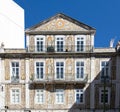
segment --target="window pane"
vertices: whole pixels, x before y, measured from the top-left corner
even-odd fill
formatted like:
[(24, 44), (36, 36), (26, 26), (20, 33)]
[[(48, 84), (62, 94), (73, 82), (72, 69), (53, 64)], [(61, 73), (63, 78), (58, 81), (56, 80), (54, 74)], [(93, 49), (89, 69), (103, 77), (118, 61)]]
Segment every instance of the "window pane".
[(56, 62), (56, 78), (63, 79), (64, 77), (64, 63), (62, 62)]
[(76, 103), (83, 103), (84, 99), (84, 94), (82, 89), (77, 89), (76, 92)]
[(57, 89), (56, 92), (56, 102), (59, 103), (63, 103), (64, 101), (64, 90), (60, 89)]
[(104, 103), (105, 100), (105, 103), (108, 103), (108, 97), (109, 99), (108, 93), (109, 95), (108, 90), (107, 91), (106, 89), (104, 94), (104, 90), (101, 90), (101, 103)]
[(12, 72), (11, 70), (12, 73), (10, 74), (15, 77), (18, 76), (19, 76), (19, 62), (12, 62), (11, 65), (12, 69), (11, 67)]
[(36, 100), (36, 103), (43, 103), (44, 101), (44, 91), (42, 90), (36, 90), (36, 98), (35, 96)]
[(57, 43), (56, 41), (57, 46), (57, 50), (58, 52), (62, 52), (64, 49), (64, 43), (63, 38), (59, 37), (58, 39), (57, 37)]
[(102, 61), (101, 64), (101, 77), (104, 76), (108, 76), (109, 74), (109, 66), (108, 61)]
[(76, 77), (77, 79), (82, 78), (84, 78), (84, 62), (76, 62)]
[(11, 102), (14, 103), (19, 103), (20, 101), (20, 93), (19, 89), (13, 89), (11, 95), (12, 93), (11, 97), (12, 95)]
[(43, 79), (44, 77), (44, 63), (42, 62), (36, 62), (36, 78), (39, 79)]
[(77, 39), (77, 44), (76, 42), (77, 46), (76, 44), (77, 49), (75, 50), (80, 51), (84, 51), (84, 39), (80, 37), (78, 38)]
[(43, 51), (44, 45), (44, 40), (42, 36), (41, 38), (37, 38), (36, 41), (36, 50), (39, 51)]

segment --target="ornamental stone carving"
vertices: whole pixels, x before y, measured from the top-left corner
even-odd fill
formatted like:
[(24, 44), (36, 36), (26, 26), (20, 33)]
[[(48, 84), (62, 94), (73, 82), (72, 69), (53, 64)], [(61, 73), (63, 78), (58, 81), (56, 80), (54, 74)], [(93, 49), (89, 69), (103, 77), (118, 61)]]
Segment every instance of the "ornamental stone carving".
[(32, 59), (30, 59), (30, 67), (29, 65), (30, 73), (30, 78), (34, 77), (35, 73), (34, 75), (34, 60)]
[(46, 59), (46, 73), (48, 76), (48, 78), (52, 78), (52, 76), (54, 72), (54, 62), (52, 58), (50, 59)]
[(44, 24), (39, 26), (35, 29), (33, 30), (36, 31), (85, 31), (87, 30), (77, 25), (76, 24), (69, 21), (65, 19), (58, 17), (60, 18), (56, 18)]
[(52, 36), (47, 36), (47, 46), (53, 46), (54, 44), (54, 37)]
[(74, 36), (72, 35), (68, 35), (66, 39), (66, 50), (69, 51), (73, 51), (74, 47)]
[(21, 70), (21, 80), (25, 80), (25, 61), (23, 60), (21, 60), (21, 68), (20, 66)]
[(10, 68), (9, 63), (9, 59), (5, 59), (5, 80), (10, 80)]

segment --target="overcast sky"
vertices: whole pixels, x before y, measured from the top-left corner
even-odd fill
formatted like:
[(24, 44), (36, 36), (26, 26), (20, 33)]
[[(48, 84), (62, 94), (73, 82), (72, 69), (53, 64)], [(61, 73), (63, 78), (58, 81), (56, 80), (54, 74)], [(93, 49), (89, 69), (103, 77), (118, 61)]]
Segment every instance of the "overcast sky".
[(114, 47), (119, 39), (120, 41), (120, 0), (13, 0), (22, 7), (25, 11), (25, 28), (28, 28), (39, 23), (40, 22), (53, 16), (58, 13), (63, 13), (73, 18), (90, 26), (91, 26), (96, 29), (95, 42), (95, 47), (109, 47), (109, 43), (112, 38), (116, 38), (115, 39)]

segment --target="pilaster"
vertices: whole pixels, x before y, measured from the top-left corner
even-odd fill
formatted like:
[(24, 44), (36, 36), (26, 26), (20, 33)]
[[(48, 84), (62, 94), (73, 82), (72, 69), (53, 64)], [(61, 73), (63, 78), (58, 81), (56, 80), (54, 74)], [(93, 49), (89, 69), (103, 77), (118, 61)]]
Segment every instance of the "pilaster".
[(25, 98), (26, 104), (26, 108), (29, 108), (29, 100), (30, 102), (29, 95), (29, 59), (26, 59), (25, 63), (26, 65), (26, 71), (25, 69), (26, 73), (26, 80), (25, 89), (26, 87), (25, 91), (26, 97)]
[(4, 76), (4, 59), (3, 61), (0, 57), (0, 109), (4, 109), (5, 103), (5, 84), (4, 81), (5, 83)]
[(91, 57), (91, 65), (90, 63), (91, 67), (91, 69), (90, 76), (91, 74), (90, 87), (90, 108), (93, 109), (95, 108), (94, 99), (95, 101), (94, 95), (95, 97), (95, 92), (94, 88), (95, 90), (94, 86), (95, 74), (95, 58), (93, 57)]

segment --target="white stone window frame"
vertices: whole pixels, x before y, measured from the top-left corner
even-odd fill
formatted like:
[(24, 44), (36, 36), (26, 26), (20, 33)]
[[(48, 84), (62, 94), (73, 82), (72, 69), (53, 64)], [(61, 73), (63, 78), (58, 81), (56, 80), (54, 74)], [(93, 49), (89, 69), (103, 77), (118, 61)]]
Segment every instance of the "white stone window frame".
[(65, 52), (65, 46), (66, 48), (65, 44), (66, 45), (65, 41), (66, 39), (65, 40), (66, 36), (64, 35), (55, 35), (55, 50), (56, 52), (60, 52), (60, 51), (57, 51), (57, 39), (59, 38), (63, 38), (63, 51), (61, 51), (61, 52)]
[[(102, 105), (105, 103), (101, 102), (101, 94), (103, 94), (102, 90), (104, 90), (104, 88), (102, 87), (100, 88), (99, 89), (99, 104), (103, 104)], [(104, 104), (110, 104), (110, 97), (111, 91), (109, 87), (106, 87), (105, 90), (108, 90), (108, 102)]]
[(56, 69), (56, 63), (59, 62), (63, 62), (64, 64), (64, 75), (62, 79), (61, 80), (65, 80), (65, 74), (66, 76), (65, 70), (66, 66), (65, 61), (65, 59), (55, 59), (54, 62), (55, 70), (53, 71), (55, 71), (54, 75), (55, 74), (54, 76), (55, 80), (60, 80), (56, 78), (58, 77), (55, 75), (57, 75), (56, 72), (57, 74)]
[[(46, 75), (45, 74), (46, 72), (45, 71), (46, 69), (45, 60), (41, 60), (40, 62), (40, 60), (36, 60), (34, 63), (34, 76), (33, 76), (35, 80), (45, 80)], [(43, 79), (37, 79), (36, 75), (37, 75), (36, 67), (36, 63), (39, 62), (41, 63), (42, 62), (44, 66), (43, 67), (43, 73), (44, 71), (43, 75)]]
[[(11, 88), (10, 91), (10, 103), (13, 104), (21, 104), (21, 89), (19, 88)], [(12, 97), (13, 99), (12, 94), (13, 96), (12, 90), (19, 90), (19, 99), (20, 97), (19, 102), (13, 102), (13, 101)]]
[[(85, 52), (86, 50), (87, 45), (86, 44), (86, 35), (75, 35), (75, 52)], [(83, 47), (83, 51), (77, 51), (77, 42), (78, 38), (81, 39), (83, 38), (84, 43)]]
[[(111, 75), (110, 76), (111, 71), (110, 66), (111, 68), (111, 63), (110, 59), (101, 59), (100, 62), (100, 79), (101, 81), (102, 71), (102, 62), (108, 62), (109, 66), (108, 67), (108, 73), (109, 79)], [(110, 81), (110, 79), (108, 80)]]
[[(45, 92), (46, 94), (44, 87), (43, 89), (36, 89), (35, 92), (35, 104), (44, 104), (45, 102)], [(37, 95), (37, 90), (41, 91), (42, 90), (44, 92), (39, 94), (41, 95), (42, 93), (43, 95), (43, 102), (38, 102)]]
[[(55, 103), (58, 104), (64, 104), (65, 102), (65, 90), (63, 89), (55, 89)], [(63, 102), (58, 102), (57, 99), (57, 95), (58, 91), (60, 96), (61, 93), (63, 96)]]
[[(45, 35), (36, 35), (35, 38), (35, 44), (34, 42), (35, 48), (35, 52), (40, 52), (38, 53), (42, 52), (45, 52), (46, 48), (45, 41)], [(37, 43), (38, 39), (37, 41), (38, 37), (40, 40), (42, 37), (43, 41), (43, 51), (38, 51), (37, 48)]]
[[(85, 89), (76, 89), (74, 90), (75, 94), (75, 100), (76, 104), (85, 104)], [(80, 95), (83, 94), (83, 102), (77, 102), (76, 99), (76, 94), (77, 94), (76, 90), (82, 91), (81, 90), (84, 92), (79, 92)]]
[(77, 71), (76, 70), (76, 63), (79, 62), (84, 62), (84, 76), (85, 77), (81, 78), (81, 80), (85, 80), (83, 79), (85, 78), (87, 74), (86, 73), (86, 61), (83, 59), (75, 59), (75, 80), (79, 80), (76, 76)]
[(10, 81), (12, 76), (13, 76), (12, 69), (12, 63), (13, 63), (16, 62), (14, 63), (18, 62), (19, 63), (19, 81), (21, 79), (20, 76), (21, 77), (20, 73), (21, 75), (21, 64), (20, 60), (12, 60), (12, 62), (11, 60), (9, 64), (10, 68)]

